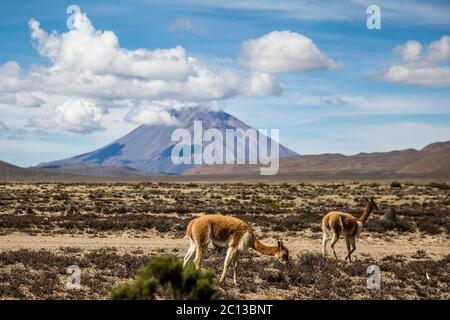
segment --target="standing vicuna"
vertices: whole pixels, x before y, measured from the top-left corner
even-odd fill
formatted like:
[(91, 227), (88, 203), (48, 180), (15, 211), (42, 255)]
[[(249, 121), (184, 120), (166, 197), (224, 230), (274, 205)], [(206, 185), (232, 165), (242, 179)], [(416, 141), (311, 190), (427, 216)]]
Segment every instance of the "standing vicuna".
[(218, 283), (224, 282), (229, 266), (233, 263), (233, 280), (236, 285), (237, 281), (237, 270), (238, 260), (241, 253), (245, 253), (250, 247), (262, 254), (275, 256), (281, 263), (287, 264), (289, 260), (289, 250), (283, 245), (282, 241), (278, 241), (278, 246), (267, 246), (261, 243), (256, 237), (249, 225), (240, 219), (228, 216), (216, 215), (205, 215), (191, 221), (187, 228), (187, 235), (190, 239), (190, 246), (187, 253), (184, 258), (184, 267), (195, 253), (194, 263), (196, 268), (200, 269), (202, 258), (210, 241), (217, 246), (224, 247), (228, 247), (224, 264), (223, 272)]
[(322, 253), (324, 258), (326, 255), (326, 245), (330, 234), (333, 235), (331, 245), (335, 258), (338, 259), (334, 248), (342, 233), (345, 237), (347, 249), (347, 255), (345, 259), (351, 261), (351, 254), (356, 250), (355, 237), (359, 237), (363, 229), (363, 226), (371, 212), (379, 209), (373, 198), (369, 200), (366, 198), (367, 203), (363, 213), (359, 218), (357, 218), (350, 214), (342, 212), (334, 211), (329, 212), (323, 217), (322, 222), (323, 239), (322, 246)]

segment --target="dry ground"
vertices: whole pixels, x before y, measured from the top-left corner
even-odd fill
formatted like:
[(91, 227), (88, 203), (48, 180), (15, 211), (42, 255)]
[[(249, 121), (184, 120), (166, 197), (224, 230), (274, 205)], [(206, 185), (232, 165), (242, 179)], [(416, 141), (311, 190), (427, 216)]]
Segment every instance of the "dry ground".
[[(424, 185), (411, 183), (385, 184), (352, 182), (331, 184), (241, 184), (154, 183), (132, 184), (0, 184), (0, 298), (24, 299), (107, 298), (111, 288), (119, 282), (131, 279), (151, 255), (165, 253), (183, 257), (189, 241), (183, 238), (186, 225), (195, 216), (210, 213), (230, 214), (248, 221), (263, 241), (273, 244), (278, 237), (283, 239), (291, 251), (292, 263), (289, 267), (282, 266), (270, 258), (251, 252), (242, 259), (240, 284), (235, 288), (229, 280), (220, 291), (222, 298), (252, 299), (270, 296), (288, 299), (407, 299), (450, 299), (450, 215), (450, 192), (445, 184)], [(328, 211), (337, 209), (359, 215), (362, 209), (364, 196), (375, 196), (381, 209), (369, 218), (366, 230), (357, 242), (356, 262), (348, 263), (321, 258), (319, 254), (321, 242), (320, 219)], [(79, 265), (82, 272), (82, 287), (78, 290), (66, 290), (66, 267), (74, 264)], [(382, 290), (367, 290), (367, 266), (377, 264), (382, 272)], [(220, 272), (225, 253), (211, 249), (204, 266)], [(344, 256), (344, 243), (341, 239), (337, 250), (340, 257)]]

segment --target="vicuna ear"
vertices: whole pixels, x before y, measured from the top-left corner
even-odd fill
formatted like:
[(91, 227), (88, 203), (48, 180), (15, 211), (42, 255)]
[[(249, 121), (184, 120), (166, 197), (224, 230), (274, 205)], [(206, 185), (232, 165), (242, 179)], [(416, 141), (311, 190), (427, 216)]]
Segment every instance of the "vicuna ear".
[(283, 248), (283, 242), (280, 240), (278, 240), (278, 248), (281, 249)]
[(366, 202), (369, 202), (368, 198), (364, 198)]

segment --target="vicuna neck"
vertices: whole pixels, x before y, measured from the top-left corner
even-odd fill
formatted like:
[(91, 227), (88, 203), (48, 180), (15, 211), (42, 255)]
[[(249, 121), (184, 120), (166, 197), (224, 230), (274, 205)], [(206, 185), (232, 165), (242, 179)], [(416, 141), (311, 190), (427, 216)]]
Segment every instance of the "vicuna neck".
[(260, 253), (266, 255), (273, 255), (277, 252), (278, 248), (277, 246), (267, 246), (262, 243), (257, 239), (255, 239), (254, 242), (254, 249)]
[(369, 205), (371, 204), (367, 204), (362, 215), (361, 216), (358, 220), (364, 224), (368, 218), (372, 210), (371, 206)]

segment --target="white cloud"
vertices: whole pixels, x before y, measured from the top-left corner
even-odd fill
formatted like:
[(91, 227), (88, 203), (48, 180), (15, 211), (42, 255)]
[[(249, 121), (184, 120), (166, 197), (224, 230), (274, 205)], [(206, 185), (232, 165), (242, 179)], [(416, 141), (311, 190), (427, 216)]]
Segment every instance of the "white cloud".
[(407, 42), (403, 45), (399, 45), (394, 48), (394, 51), (400, 54), (404, 60), (408, 62), (417, 61), (420, 57), (423, 48), (421, 43), (417, 41), (411, 40)]
[(450, 67), (430, 67), (414, 68), (402, 65), (396, 65), (390, 67), (387, 71), (382, 74), (382, 79), (389, 81), (417, 85), (437, 87), (445, 87), (450, 86)]
[(246, 92), (250, 95), (258, 96), (275, 95), (280, 95), (282, 92), (282, 88), (280, 84), (269, 74), (265, 73), (254, 73), (244, 87), (244, 92)]
[(33, 94), (29, 92), (19, 92), (15, 93), (0, 93), (0, 104), (5, 105), (9, 105), (21, 107), (31, 108), (40, 107), (44, 102), (43, 100)]
[(450, 86), (450, 66), (447, 65), (450, 60), (450, 36), (444, 35), (438, 40), (430, 43), (424, 47), (420, 42), (411, 40), (402, 45), (395, 47), (394, 51), (400, 54), (403, 60), (401, 64), (392, 65), (386, 70), (378, 76), (380, 79), (395, 82), (425, 86), (442, 87)]
[[(169, 49), (158, 49), (151, 51), (145, 49), (129, 50), (120, 48), (118, 37), (111, 31), (96, 31), (85, 14), (79, 14), (75, 16), (74, 29), (62, 34), (54, 32), (48, 33), (40, 28), (39, 22), (31, 19), (29, 23), (32, 37), (39, 54), (49, 59), (53, 64), (48, 68), (35, 66), (29, 75), (27, 85), (39, 90), (55, 94), (77, 95), (90, 98), (163, 100), (174, 99), (184, 102), (205, 102), (226, 99), (241, 94), (250, 94), (240, 90), (247, 80), (246, 76), (231, 69), (222, 68), (207, 63), (196, 58), (187, 56), (185, 50), (179, 46)], [(269, 91), (265, 94), (273, 94)]]
[(80, 133), (91, 133), (97, 131), (102, 130), (101, 121), (104, 113), (103, 109), (95, 104), (94, 102), (82, 99), (76, 99), (72, 100), (68, 100), (57, 106), (54, 111), (54, 115), (51, 117), (33, 116), (29, 121), (28, 126), (44, 129), (52, 129), (63, 130)]
[[(181, 46), (169, 49), (158, 49), (151, 51), (145, 49), (129, 50), (120, 47), (118, 37), (112, 31), (97, 31), (84, 13), (75, 16), (74, 25), (76, 29), (60, 34), (56, 32), (48, 33), (41, 28), (39, 22), (33, 19), (29, 23), (32, 39), (39, 54), (49, 59), (52, 63), (50, 67), (34, 66), (25, 79), (18, 79), (19, 67), (12, 64), (3, 66), (5, 77), (9, 76), (12, 87), (14, 80), (29, 90), (42, 91), (47, 93), (86, 97), (93, 99), (130, 99), (159, 100), (176, 99), (183, 102), (194, 102), (201, 103), (231, 98), (238, 95), (252, 95), (252, 90), (241, 90), (249, 81), (253, 81), (250, 74), (229, 68), (223, 68), (187, 55)], [(270, 95), (274, 93), (275, 83), (271, 86), (265, 86), (270, 90), (264, 91), (262, 87), (255, 94), (260, 95)]]
[(327, 69), (331, 69), (339, 66), (339, 63), (329, 58), (321, 52), (310, 38), (294, 32), (286, 31), (273, 31), (259, 38), (248, 40), (243, 43), (239, 59), (240, 63), (252, 70), (271, 74), (282, 73), (296, 73)]
[(0, 65), (0, 81), (1, 85), (0, 88), (0, 92), (13, 92), (17, 91), (21, 89), (21, 82), (19, 78), (20, 74), (20, 67), (17, 63), (13, 61), (9, 61), (2, 65)]
[[(225, 64), (209, 58), (199, 58), (188, 55), (183, 47), (150, 50), (144, 49), (129, 50), (121, 46), (115, 32), (96, 30), (85, 14), (76, 14), (74, 21), (75, 29), (60, 33), (55, 31), (49, 32), (43, 29), (38, 21), (31, 19), (29, 25), (33, 45), (39, 54), (49, 60), (49, 65), (33, 65), (24, 72), (16, 62), (10, 61), (0, 66), (0, 104), (9, 110), (14, 106), (39, 107), (40, 112), (30, 117), (29, 113), (16, 110), (17, 116), (8, 115), (9, 119), (35, 127), (83, 133), (91, 133), (102, 129), (102, 115), (112, 108), (124, 108), (123, 119), (130, 123), (173, 123), (167, 112), (169, 108), (216, 103), (240, 96), (278, 96), (283, 89), (271, 73), (288, 72), (302, 72), (333, 67), (335, 62), (323, 55), (310, 39), (287, 31), (271, 33), (259, 39), (250, 40), (243, 45), (243, 61), (251, 62), (250, 69), (242, 69), (233, 62)], [(265, 43), (270, 47), (269, 56), (259, 56), (252, 50)], [(287, 41), (283, 57), (273, 55), (279, 48), (275, 41)], [(191, 28), (192, 21), (178, 21), (176, 25)], [(163, 103), (171, 100), (170, 106)]]
[(117, 36), (112, 31), (96, 31), (85, 14), (77, 14), (74, 20), (74, 29), (64, 34), (48, 33), (41, 29), (39, 22), (33, 19), (29, 23), (32, 38), (39, 54), (51, 60), (54, 64), (49, 70), (54, 72), (67, 70), (74, 71), (84, 71), (88, 70), (95, 74), (104, 75), (108, 74), (117, 76), (130, 77), (175, 80), (182, 80), (195, 74), (185, 54), (185, 50), (180, 46), (170, 49), (159, 49), (152, 51), (143, 49), (129, 50), (120, 48)]
[(155, 125), (178, 125), (179, 121), (169, 113), (166, 109), (172, 108), (175, 109), (185, 107), (174, 101), (161, 101), (163, 102), (149, 103), (142, 103), (138, 106), (132, 107), (125, 117), (126, 120), (132, 123), (138, 124)]

